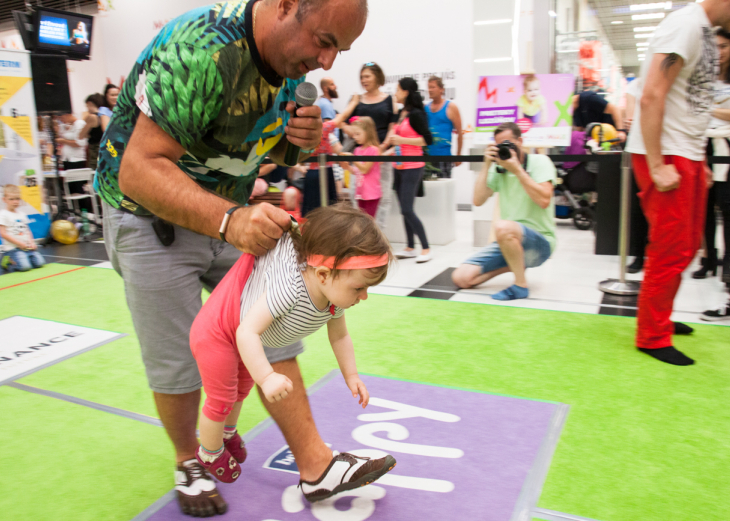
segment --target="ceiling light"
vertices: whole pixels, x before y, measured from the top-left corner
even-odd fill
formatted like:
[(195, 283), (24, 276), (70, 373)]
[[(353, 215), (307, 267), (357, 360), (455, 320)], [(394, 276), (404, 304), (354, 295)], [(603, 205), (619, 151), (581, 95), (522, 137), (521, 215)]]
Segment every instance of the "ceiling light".
[(665, 13), (647, 13), (649, 14), (644, 14), (632, 15), (632, 20), (642, 20), (657, 19), (661, 19), (665, 18)]
[(488, 20), (478, 21), (474, 22), (474, 25), (488, 25), (501, 24), (510, 23), (513, 21), (510, 19), (496, 19), (492, 20)]
[(640, 43), (637, 43), (636, 45), (637, 49), (644, 49), (648, 48), (649, 45), (648, 42), (644, 42)]
[(561, 50), (555, 51), (558, 53), (576, 53), (580, 51), (576, 49), (572, 49), (574, 50)]
[(644, 26), (642, 27), (636, 27), (632, 30), (635, 32), (646, 32), (653, 31), (659, 26)]
[(550, 10), (548, 14), (549, 14), (550, 17), (557, 17), (557, 13), (555, 11), (551, 10)]
[(638, 11), (651, 10), (658, 9), (671, 10), (672, 6), (671, 0), (666, 2), (653, 3), (641, 4), (634, 4), (629, 6), (630, 11)]
[(625, 22), (618, 20), (614, 21), (611, 22), (612, 25), (617, 25), (622, 24)]
[(653, 33), (637, 33), (639, 34), (635, 34), (634, 37), (636, 39), (650, 38), (655, 34)]
[(645, 54), (638, 54), (637, 57), (640, 58), (645, 58)]
[(477, 63), (481, 63), (500, 62), (511, 61), (513, 57), (503, 57), (501, 58), (493, 58), (475, 59), (474, 62)]

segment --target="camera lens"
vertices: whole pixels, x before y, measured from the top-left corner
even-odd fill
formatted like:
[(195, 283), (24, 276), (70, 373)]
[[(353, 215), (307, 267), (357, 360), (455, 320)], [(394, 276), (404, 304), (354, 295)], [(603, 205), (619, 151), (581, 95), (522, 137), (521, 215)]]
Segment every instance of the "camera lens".
[(509, 160), (511, 157), (511, 151), (514, 147), (510, 141), (504, 141), (498, 145), (498, 156), (500, 160)]

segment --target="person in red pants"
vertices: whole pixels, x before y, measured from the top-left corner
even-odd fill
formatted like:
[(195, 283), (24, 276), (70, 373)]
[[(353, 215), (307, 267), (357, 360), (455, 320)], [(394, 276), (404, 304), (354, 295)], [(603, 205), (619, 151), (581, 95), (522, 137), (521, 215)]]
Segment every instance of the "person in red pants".
[(671, 14), (658, 26), (650, 43), (641, 73), (641, 100), (629, 138), (627, 150), (633, 154), (632, 160), (642, 208), (649, 223), (649, 240), (644, 279), (638, 305), (636, 345), (640, 350), (663, 362), (682, 366), (691, 365), (695, 361), (673, 347), (672, 334), (677, 333), (692, 333), (692, 327), (670, 321), (673, 303), (681, 282), (681, 274), (690, 263), (699, 247), (704, 226), (707, 189), (711, 174), (705, 160), (705, 131), (709, 125), (713, 100), (713, 85), (716, 79), (718, 59), (713, 27), (719, 25), (725, 28), (730, 27), (730, 0), (706, 0), (702, 4), (693, 3)]

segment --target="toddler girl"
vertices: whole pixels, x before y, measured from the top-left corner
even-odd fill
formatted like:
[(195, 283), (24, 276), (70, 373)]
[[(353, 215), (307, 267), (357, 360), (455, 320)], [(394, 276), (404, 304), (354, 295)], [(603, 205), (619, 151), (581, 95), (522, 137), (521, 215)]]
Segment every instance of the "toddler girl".
[[(367, 288), (378, 284), (385, 279), (392, 254), (388, 242), (373, 220), (358, 210), (342, 204), (312, 210), (300, 233), (294, 222), (292, 232), (284, 234), (273, 249), (260, 258), (244, 253), (216, 288), (196, 318), (191, 330), (191, 348), (201, 374), (206, 397), (200, 424), (201, 445), (196, 455), (201, 464), (222, 482), (234, 482), (240, 474), (240, 465), (246, 457), (246, 451), (236, 426), (242, 403), (255, 382), (269, 402), (284, 400), (293, 389), (293, 383), (285, 376), (275, 372), (265, 356), (263, 346), (274, 348), (287, 346), (313, 333), (326, 324), (331, 345), (348, 388), (365, 408), (370, 396), (357, 371), (352, 342), (345, 323), (344, 310), (367, 298)], [(340, 491), (361, 486), (378, 478), (396, 466), (392, 456), (373, 461), (344, 453), (334, 455), (333, 461), (318, 482), (299, 482), (309, 501), (322, 499)], [(343, 465), (334, 465), (334, 461), (346, 461), (351, 472), (331, 477)], [(324, 493), (321, 480), (338, 484)]]
[[(357, 177), (356, 200), (361, 210), (374, 218), (376, 214), (381, 195), (381, 181), (380, 162), (359, 162), (355, 161), (349, 163), (354, 166)], [(373, 156), (380, 155), (380, 145), (374, 121), (369, 117), (360, 117), (353, 123), (353, 138), (358, 145), (354, 151), (354, 156)], [(347, 164), (342, 167), (347, 168)]]
[(529, 119), (535, 125), (539, 125), (544, 121), (546, 114), (546, 100), (541, 93), (540, 80), (533, 74), (529, 74), (525, 76), (523, 83), (524, 93), (519, 99), (517, 103), (518, 109), (518, 120), (524, 118)]

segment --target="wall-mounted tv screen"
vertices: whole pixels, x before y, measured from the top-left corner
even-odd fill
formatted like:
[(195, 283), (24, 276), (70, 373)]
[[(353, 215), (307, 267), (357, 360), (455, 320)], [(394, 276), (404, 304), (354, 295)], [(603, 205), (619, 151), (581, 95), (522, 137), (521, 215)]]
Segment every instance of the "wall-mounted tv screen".
[(37, 7), (35, 18), (36, 40), (35, 52), (48, 52), (65, 54), (71, 59), (88, 59), (90, 52), (93, 16), (63, 11), (41, 7)]

